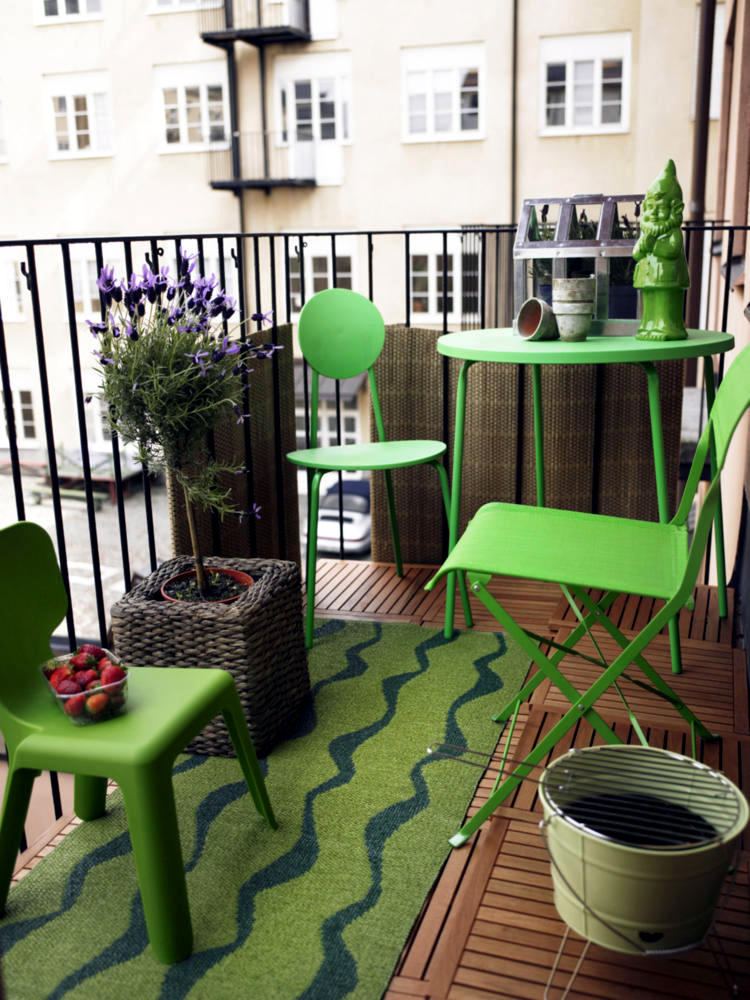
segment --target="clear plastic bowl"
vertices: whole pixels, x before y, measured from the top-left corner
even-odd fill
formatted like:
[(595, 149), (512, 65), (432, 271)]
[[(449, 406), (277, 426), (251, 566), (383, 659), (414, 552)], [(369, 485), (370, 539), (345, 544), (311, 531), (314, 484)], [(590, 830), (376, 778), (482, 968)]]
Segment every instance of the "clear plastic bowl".
[(127, 699), (127, 669), (113, 653), (100, 647), (108, 660), (113, 664), (121, 667), (126, 673), (125, 677), (115, 682), (106, 685), (96, 684), (77, 693), (59, 693), (49, 682), (49, 676), (54, 669), (69, 662), (75, 652), (56, 657), (42, 664), (41, 671), (47, 682), (48, 688), (61, 710), (74, 725), (85, 725), (106, 720), (121, 714), (125, 710)]

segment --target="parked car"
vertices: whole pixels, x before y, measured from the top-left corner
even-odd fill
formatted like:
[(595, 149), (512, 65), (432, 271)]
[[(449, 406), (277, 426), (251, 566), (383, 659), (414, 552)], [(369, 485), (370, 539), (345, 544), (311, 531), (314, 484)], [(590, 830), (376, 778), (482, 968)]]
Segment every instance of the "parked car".
[[(341, 495), (337, 483), (331, 486), (320, 496), (318, 527), (318, 553), (338, 555), (340, 551), (340, 517), (339, 508), (341, 503), (343, 523), (343, 550), (345, 555), (359, 555), (370, 551), (371, 542), (370, 485), (368, 480), (345, 480), (341, 484)], [(307, 529), (305, 526), (302, 538), (303, 544), (307, 545)]]

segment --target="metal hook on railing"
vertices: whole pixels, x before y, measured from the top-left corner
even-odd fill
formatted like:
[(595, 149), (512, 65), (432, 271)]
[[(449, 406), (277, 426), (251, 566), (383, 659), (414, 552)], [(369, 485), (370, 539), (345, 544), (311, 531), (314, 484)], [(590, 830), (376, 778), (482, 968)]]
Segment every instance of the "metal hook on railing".
[(27, 288), (30, 292), (32, 287), (31, 282), (30, 276), (27, 269), (26, 261), (20, 261), (20, 270), (24, 277), (26, 282)]
[(239, 269), (240, 265), (239, 262), (239, 258), (235, 248), (231, 246), (230, 251), (230, 255), (234, 263), (235, 269)]

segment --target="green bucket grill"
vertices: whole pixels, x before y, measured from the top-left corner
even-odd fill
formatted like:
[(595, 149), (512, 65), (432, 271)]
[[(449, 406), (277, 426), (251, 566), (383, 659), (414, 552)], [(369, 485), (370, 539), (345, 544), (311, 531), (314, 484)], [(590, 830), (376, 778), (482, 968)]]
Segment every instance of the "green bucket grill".
[(750, 816), (745, 796), (726, 776), (688, 757), (660, 749), (640, 746), (616, 745), (573, 750), (551, 762), (542, 775), (539, 788), (545, 816), (542, 826), (551, 858), (555, 908), (569, 927), (590, 941), (620, 952), (644, 953), (680, 950), (700, 944), (710, 928), (725, 878), (732, 866), (741, 834)]

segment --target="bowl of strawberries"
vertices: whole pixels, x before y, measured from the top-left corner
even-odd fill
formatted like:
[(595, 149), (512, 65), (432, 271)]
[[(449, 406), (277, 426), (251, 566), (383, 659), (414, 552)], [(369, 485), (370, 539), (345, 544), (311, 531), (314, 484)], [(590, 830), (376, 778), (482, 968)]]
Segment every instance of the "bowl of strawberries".
[(113, 653), (95, 644), (84, 644), (72, 653), (56, 657), (42, 665), (42, 672), (56, 701), (62, 710), (74, 724), (80, 725), (103, 721), (118, 715), (124, 711), (127, 698), (127, 669)]

